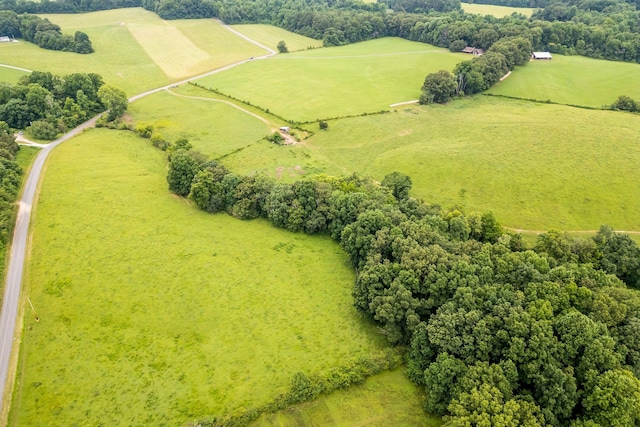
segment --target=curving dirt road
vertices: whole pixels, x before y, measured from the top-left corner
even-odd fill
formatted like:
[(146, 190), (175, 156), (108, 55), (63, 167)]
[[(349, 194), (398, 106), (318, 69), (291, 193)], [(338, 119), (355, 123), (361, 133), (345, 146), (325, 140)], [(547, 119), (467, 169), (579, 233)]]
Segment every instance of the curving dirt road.
[[(65, 134), (61, 137), (43, 147), (34, 161), (23, 188), (22, 195), (18, 203), (18, 210), (5, 281), (4, 297), (2, 301), (2, 309), (0, 313), (0, 401), (3, 408), (2, 414), (7, 414), (4, 405), (9, 403), (9, 398), (4, 394), (9, 370), (12, 364), (11, 356), (15, 333), (21, 286), (27, 250), (28, 229), (30, 221), (32, 207), (37, 193), (39, 180), (46, 160), (51, 151), (57, 146), (87, 129), (94, 126), (100, 114)], [(268, 54), (254, 58), (250, 58), (177, 82), (130, 97), (128, 102), (133, 102), (148, 95), (206, 76), (221, 72), (251, 61), (268, 58), (276, 54), (275, 51), (241, 34), (219, 21), (222, 26), (237, 35), (266, 50)], [(14, 66), (0, 64), (5, 67), (28, 71)]]

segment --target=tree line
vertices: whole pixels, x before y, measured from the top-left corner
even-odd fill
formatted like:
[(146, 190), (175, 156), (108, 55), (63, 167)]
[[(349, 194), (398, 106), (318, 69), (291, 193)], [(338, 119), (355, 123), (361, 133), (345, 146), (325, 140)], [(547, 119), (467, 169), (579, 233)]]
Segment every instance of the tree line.
[(63, 34), (59, 26), (50, 22), (48, 19), (25, 13), (19, 14), (10, 10), (0, 10), (0, 36), (9, 36), (15, 38), (20, 38), (33, 43), (44, 49), (56, 50), (74, 52), (84, 54), (93, 53), (92, 43), (86, 33), (77, 30), (74, 36)]
[(577, 54), (600, 59), (640, 62), (640, 28), (637, 24), (640, 14), (635, 3), (618, 0), (588, 0), (550, 3), (531, 18), (516, 14), (498, 19), (491, 16), (470, 15), (461, 11), (459, 1), (427, 0), (391, 0), (367, 4), (359, 0), (342, 0), (337, 2), (321, 0), (101, 0), (75, 2), (70, 0), (34, 2), (22, 0), (1, 0), (0, 7), (20, 12), (41, 13), (68, 13), (136, 6), (142, 6), (165, 19), (217, 17), (230, 24), (249, 23), (268, 23), (302, 35), (323, 40), (324, 46), (334, 46), (386, 36), (395, 36), (448, 48), (464, 43), (487, 50), (497, 41), (505, 37), (523, 37), (530, 40), (533, 49), (563, 54)]
[(465, 214), (459, 209), (443, 210), (410, 197), (411, 178), (398, 172), (387, 175), (380, 185), (356, 175), (338, 178), (323, 175), (290, 184), (279, 182), (262, 175), (240, 176), (227, 170), (222, 164), (192, 150), (186, 140), (170, 149), (167, 180), (170, 190), (193, 201), (197, 207), (209, 212), (226, 212), (240, 219), (265, 218), (278, 227), (295, 232), (328, 234), (342, 246), (357, 273), (353, 294), (355, 307), (378, 322), (390, 343), (407, 347), (408, 377), (426, 390), (425, 410), (445, 417), (446, 426), (492, 425), (515, 426), (633, 426), (640, 420), (640, 249), (631, 238), (604, 225), (594, 238), (574, 238), (553, 230), (539, 236), (534, 248), (528, 250), (518, 234), (505, 232), (491, 212)]
[(30, 74), (21, 77), (16, 85), (0, 84), (0, 120), (15, 129), (25, 129), (37, 139), (53, 140), (58, 134), (75, 127), (99, 113), (108, 109), (107, 120), (112, 120), (123, 114), (127, 107), (127, 98), (123, 91), (105, 84), (101, 76), (94, 73), (75, 73), (63, 76), (55, 75), (49, 72), (34, 71)]
[(15, 155), (19, 150), (19, 146), (15, 141), (15, 136), (6, 122), (0, 120), (0, 247), (5, 248), (11, 234), (15, 220), (15, 207), (14, 203), (19, 192), (21, 184), (22, 169), (15, 160)]

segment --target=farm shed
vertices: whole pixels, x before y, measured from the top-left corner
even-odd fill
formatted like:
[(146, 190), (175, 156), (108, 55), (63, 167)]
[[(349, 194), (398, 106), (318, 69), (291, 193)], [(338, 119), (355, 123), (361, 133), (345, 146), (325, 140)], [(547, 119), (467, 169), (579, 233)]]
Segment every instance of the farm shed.
[(283, 132), (288, 133), (290, 132), (290, 127), (284, 126), (280, 127), (279, 130)]
[(532, 59), (537, 60), (551, 60), (552, 58), (552, 56), (550, 52), (533, 52), (532, 55)]
[(471, 47), (466, 47), (461, 51), (464, 53), (472, 54), (478, 56), (484, 54), (484, 50), (479, 48)]
[(0, 36), (0, 42), (11, 42), (11, 39), (7, 36)]

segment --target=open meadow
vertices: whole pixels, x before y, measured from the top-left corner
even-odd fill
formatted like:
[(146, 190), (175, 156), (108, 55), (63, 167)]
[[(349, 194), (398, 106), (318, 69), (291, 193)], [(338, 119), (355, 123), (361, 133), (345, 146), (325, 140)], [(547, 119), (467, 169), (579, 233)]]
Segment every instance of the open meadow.
[(265, 122), (250, 114), (252, 111), (239, 109), (217, 97), (206, 97), (213, 94), (186, 84), (179, 88), (154, 94), (131, 104), (128, 113), (138, 123), (151, 124), (156, 132), (171, 143), (181, 138), (187, 138), (195, 149), (214, 158), (218, 158), (244, 148), (267, 136), (282, 124)]
[(599, 60), (578, 56), (566, 56), (553, 54), (553, 60), (530, 61), (526, 66), (516, 68), (510, 76), (490, 89), (487, 93), (544, 101), (549, 100), (556, 103), (600, 108), (611, 104), (621, 95), (626, 95), (634, 99), (640, 99), (640, 64)]
[(0, 83), (16, 84), (21, 77), (28, 74), (28, 72), (21, 70), (16, 69), (7, 67), (0, 67)]
[(640, 116), (621, 112), (597, 111), (480, 96), (441, 106), (399, 106), (396, 112), (381, 115), (330, 121), (328, 131), (317, 132), (307, 143), (311, 150), (351, 172), (357, 172), (380, 180), (393, 170), (408, 174), (413, 180), (413, 195), (443, 206), (463, 205), (468, 210), (492, 210), (503, 224), (510, 227), (533, 230), (556, 228), (563, 230), (597, 230), (601, 224), (608, 224), (619, 230), (640, 230), (640, 174), (637, 167), (640, 162)]
[(182, 79), (197, 75), (252, 56), (263, 55), (266, 51), (225, 29), (216, 21), (211, 19), (164, 21), (155, 14), (140, 8), (131, 8), (70, 15), (42, 15), (61, 27), (63, 32), (72, 34), (79, 30), (87, 33), (92, 41), (95, 53), (86, 55), (46, 50), (27, 42), (0, 44), (0, 53), (3, 63), (33, 70), (50, 71), (59, 74), (67, 74), (75, 72), (95, 72), (101, 74), (106, 82), (123, 89), (129, 96)]
[(10, 425), (180, 425), (197, 419), (223, 415), (264, 403), (286, 388), (295, 372), (318, 373), (387, 347), (384, 339), (353, 309), (351, 294), (353, 274), (341, 249), (328, 238), (288, 233), (261, 221), (240, 221), (225, 215), (211, 215), (197, 210), (167, 192), (165, 160), (161, 152), (130, 132), (93, 130), (57, 148), (49, 162), (34, 220), (33, 244), (25, 291), (41, 320), (37, 324), (30, 312), (25, 315), (19, 369), (10, 421)]
[(310, 50), (280, 55), (264, 60), (247, 63), (233, 69), (197, 80), (198, 84), (263, 107), (289, 120), (300, 121), (311, 121), (325, 118), (374, 112), (389, 109), (390, 104), (418, 99), (422, 85), (427, 74), (443, 69), (451, 70), (457, 63), (469, 58), (465, 54), (455, 53), (426, 44), (395, 38), (384, 38), (345, 46)]
[(461, 7), (466, 13), (483, 15), (489, 15), (500, 18), (516, 13), (521, 14), (527, 17), (531, 17), (536, 8), (524, 8), (503, 6), (491, 5), (487, 4), (467, 3), (462, 2)]
[(270, 25), (249, 24), (243, 25), (232, 25), (232, 28), (266, 46), (276, 50), (279, 41), (285, 41), (287, 47), (290, 52), (312, 48), (321, 48), (323, 44), (321, 40), (317, 40), (287, 31), (281, 28)]
[(412, 426), (435, 427), (442, 425), (442, 420), (438, 417), (432, 417), (424, 414), (421, 401), (425, 398), (417, 392), (415, 387), (404, 374), (402, 369), (397, 369), (379, 374), (366, 380), (362, 385), (354, 386), (346, 390), (338, 391), (326, 396), (322, 396), (313, 401), (293, 406), (277, 413), (264, 415), (250, 426), (255, 427), (263, 427), (276, 426), (283, 427), (306, 426), (310, 427), (335, 426), (367, 426), (371, 427), (402, 426)]

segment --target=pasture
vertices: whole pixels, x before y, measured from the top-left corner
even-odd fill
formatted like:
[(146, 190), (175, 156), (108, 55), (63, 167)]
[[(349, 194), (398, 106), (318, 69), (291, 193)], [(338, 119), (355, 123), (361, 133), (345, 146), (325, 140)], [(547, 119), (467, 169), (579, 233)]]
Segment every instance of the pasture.
[(0, 82), (3, 83), (16, 84), (20, 78), (25, 75), (30, 74), (25, 71), (7, 67), (0, 66)]
[(621, 112), (598, 111), (482, 96), (478, 96), (442, 106), (404, 106), (389, 114), (330, 121), (328, 130), (317, 133), (307, 141), (310, 151), (317, 152), (330, 164), (336, 164), (348, 171), (371, 176), (380, 182), (389, 172), (398, 171), (411, 176), (413, 183), (412, 195), (447, 208), (457, 204), (471, 210), (483, 211), (492, 210), (505, 226), (531, 230), (546, 230), (550, 228), (565, 230), (597, 230), (601, 224), (608, 224), (619, 230), (640, 230), (640, 220), (637, 214), (640, 210), (640, 174), (637, 166), (640, 161), (640, 116)]
[(281, 125), (266, 123), (249, 114), (249, 110), (243, 111), (226, 103), (218, 97), (209, 97), (211, 93), (186, 84), (180, 88), (157, 93), (130, 104), (128, 113), (136, 123), (151, 124), (163, 138), (171, 142), (181, 138), (187, 138), (194, 148), (212, 157), (216, 158), (244, 148), (267, 136)]
[(78, 72), (95, 72), (101, 74), (106, 82), (124, 90), (129, 96), (232, 63), (251, 56), (265, 54), (264, 50), (235, 35), (213, 20), (189, 20), (163, 21), (155, 14), (140, 8), (132, 8), (71, 15), (41, 15), (61, 26), (63, 32), (72, 34), (79, 30), (87, 33), (92, 41), (95, 52), (87, 55), (41, 49), (28, 42), (0, 44), (0, 52), (4, 63), (33, 70), (49, 71), (59, 74)]
[(531, 17), (536, 8), (523, 8), (503, 6), (491, 5), (487, 4), (467, 3), (462, 2), (461, 7), (466, 13), (482, 15), (489, 15), (500, 18), (516, 13), (521, 14), (527, 17)]
[(312, 48), (322, 48), (322, 41), (303, 36), (271, 25), (248, 24), (244, 25), (232, 25), (232, 28), (249, 37), (277, 51), (277, 43), (282, 40), (286, 43), (287, 47), (290, 52)]
[(263, 427), (274, 426), (285, 427), (302, 425), (307, 426), (412, 426), (439, 427), (443, 422), (437, 417), (425, 416), (422, 407), (423, 396), (416, 391), (416, 387), (408, 380), (400, 368), (393, 371), (388, 371), (369, 378), (361, 385), (351, 387), (347, 390), (338, 391), (328, 395), (324, 395), (313, 401), (293, 406), (277, 413), (264, 415), (250, 426), (255, 427)]
[(553, 60), (530, 61), (526, 66), (516, 68), (508, 78), (491, 89), (487, 93), (533, 99), (544, 101), (548, 100), (558, 103), (600, 108), (604, 105), (610, 105), (621, 95), (627, 95), (634, 99), (640, 100), (640, 64), (636, 64), (593, 59), (579, 56), (566, 56), (553, 54)]
[(427, 74), (443, 69), (452, 70), (455, 64), (468, 58), (466, 54), (452, 52), (426, 44), (395, 38), (384, 38), (340, 47), (325, 48), (278, 55), (268, 59), (247, 63), (228, 71), (199, 79), (198, 83), (209, 88), (217, 89), (224, 93), (262, 107), (293, 121), (310, 121), (331, 117), (362, 114), (389, 109), (390, 104), (419, 98), (421, 87)]
[(29, 312), (25, 317), (17, 382), (10, 419), (10, 425), (180, 425), (204, 417), (211, 418), (265, 403), (286, 388), (295, 372), (316, 373), (387, 347), (384, 340), (352, 307), (351, 289), (354, 275), (339, 247), (327, 238), (294, 234), (274, 228), (264, 221), (243, 222), (224, 215), (209, 215), (167, 192), (165, 156), (129, 131), (92, 130), (57, 148), (50, 158), (35, 215), (32, 252), (24, 292), (32, 301), (41, 321), (37, 324)]

